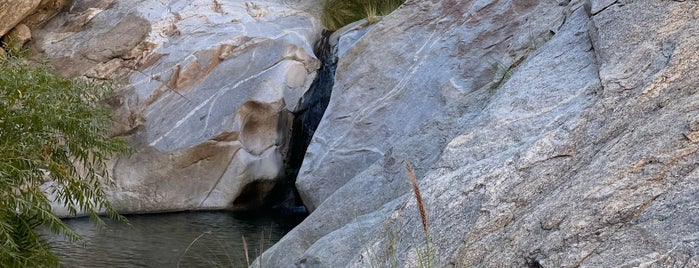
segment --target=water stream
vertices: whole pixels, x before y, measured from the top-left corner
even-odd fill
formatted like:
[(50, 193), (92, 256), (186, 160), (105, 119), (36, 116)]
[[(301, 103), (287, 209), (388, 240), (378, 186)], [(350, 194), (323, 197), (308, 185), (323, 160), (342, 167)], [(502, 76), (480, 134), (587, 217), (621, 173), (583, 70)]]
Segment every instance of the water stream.
[(261, 216), (249, 217), (238, 216), (229, 212), (183, 212), (174, 213), (127, 216), (130, 222), (129, 226), (108, 221), (108, 231), (101, 231), (86, 218), (70, 219), (64, 221), (84, 237), (83, 243), (72, 243), (61, 237), (51, 236), (53, 250), (61, 259), (62, 267), (154, 267), (247, 267), (242, 239), (245, 237), (251, 263), (259, 253), (262, 241), (262, 250), (270, 247), (299, 222), (302, 218)]

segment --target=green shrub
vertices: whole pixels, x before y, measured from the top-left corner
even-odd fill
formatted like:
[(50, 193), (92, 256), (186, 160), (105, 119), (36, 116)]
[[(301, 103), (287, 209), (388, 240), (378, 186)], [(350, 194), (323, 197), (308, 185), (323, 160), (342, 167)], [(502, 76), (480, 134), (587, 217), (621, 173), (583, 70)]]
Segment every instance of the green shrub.
[(87, 212), (97, 224), (103, 224), (96, 212), (103, 209), (109, 217), (124, 221), (123, 217), (119, 216), (106, 200), (101, 181), (110, 180), (105, 161), (116, 154), (126, 153), (129, 149), (124, 141), (107, 137), (111, 124), (110, 111), (100, 102), (111, 92), (109, 87), (88, 82), (59, 77), (51, 74), (46, 65), (31, 66), (21, 59), (9, 57), (0, 60), (0, 267), (39, 267), (56, 266), (58, 262), (45, 240), (37, 231), (38, 226), (46, 226), (53, 233), (62, 234), (72, 240), (80, 239), (78, 235), (53, 214), (51, 209), (49, 196), (55, 196), (57, 201), (63, 203), (74, 216), (80, 210)]
[(334, 31), (348, 24), (366, 18), (375, 21), (375, 17), (387, 15), (401, 5), (405, 0), (324, 0), (323, 5), (323, 9), (322, 22), (329, 30)]

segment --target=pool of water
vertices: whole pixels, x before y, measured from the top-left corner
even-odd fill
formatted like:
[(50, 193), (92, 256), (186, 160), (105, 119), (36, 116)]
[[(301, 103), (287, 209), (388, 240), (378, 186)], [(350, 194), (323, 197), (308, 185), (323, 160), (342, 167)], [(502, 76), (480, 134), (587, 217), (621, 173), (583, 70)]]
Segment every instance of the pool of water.
[(72, 243), (61, 237), (52, 236), (50, 240), (53, 246), (53, 251), (61, 258), (62, 267), (227, 267), (247, 267), (247, 261), (245, 255), (244, 242), (247, 246), (250, 263), (263, 250), (271, 246), (303, 219), (299, 217), (279, 217), (267, 216), (245, 217), (226, 212), (184, 212), (174, 213), (127, 216), (130, 225), (107, 221), (108, 230), (100, 230), (86, 218), (70, 219), (65, 222), (85, 238), (82, 242)]

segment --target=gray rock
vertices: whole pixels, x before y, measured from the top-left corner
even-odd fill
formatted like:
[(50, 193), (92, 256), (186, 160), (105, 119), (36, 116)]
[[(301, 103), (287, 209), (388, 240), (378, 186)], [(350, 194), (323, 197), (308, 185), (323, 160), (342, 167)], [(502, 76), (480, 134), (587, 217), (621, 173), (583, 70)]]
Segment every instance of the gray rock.
[(257, 207), (275, 184), (283, 168), (282, 157), (286, 152), (290, 114), (313, 80), (319, 64), (312, 51), (312, 44), (319, 34), (320, 27), (310, 1), (274, 1), (252, 2), (233, 0), (145, 1), (141, 0), (113, 1), (76, 0), (66, 12), (60, 14), (38, 31), (32, 44), (38, 57), (49, 57), (62, 75), (116, 80), (119, 86), (117, 95), (109, 101), (117, 113), (113, 136), (127, 137), (138, 151), (134, 154), (114, 161), (115, 186), (109, 189), (109, 199), (118, 210), (125, 213), (138, 213), (198, 209), (245, 209)]
[[(362, 20), (346, 25), (334, 32), (330, 38), (331, 42), (331, 46), (336, 50), (335, 54), (337, 58), (342, 58), (344, 54), (360, 40), (367, 32), (375, 27), (376, 23), (370, 24), (366, 19), (362, 19)], [(379, 20), (383, 17), (377, 17)]]
[[(314, 213), (257, 260), (268, 267), (416, 267), (429, 255), (436, 267), (614, 267), (618, 266), (691, 267), (699, 265), (699, 224), (695, 216), (699, 211), (699, 131), (698, 122), (699, 46), (699, 2), (594, 1), (583, 8), (581, 2), (533, 1), (497, 2), (409, 1), (368, 33), (340, 59), (331, 103), (311, 145), (297, 185)], [(429, 223), (429, 243), (425, 239), (417, 206), (411, 192), (403, 162), (410, 161), (416, 169)]]
[[(367, 167), (383, 156), (385, 152), (396, 141), (403, 139), (429, 119), (446, 112), (447, 103), (470, 91), (495, 86), (507, 70), (521, 61), (531, 48), (550, 36), (550, 29), (554, 29), (564, 18), (558, 5), (551, 10), (541, 10), (548, 20), (521, 15), (532, 8), (522, 4), (515, 5), (496, 15), (508, 17), (508, 21), (491, 19), (475, 24), (483, 18), (474, 14), (480, 7), (474, 6), (470, 12), (467, 5), (453, 7), (464, 11), (444, 18), (420, 10), (429, 8), (416, 4), (396, 11), (382, 21), (356, 45), (347, 51), (339, 61), (332, 101), (329, 106), (309, 148), (297, 180), (297, 187), (307, 207), (312, 211), (326, 198), (360, 171)], [(399, 34), (400, 41), (387, 42), (387, 37), (399, 31), (406, 31)], [(456, 26), (472, 21), (475, 28), (465, 31)], [(402, 16), (415, 16), (411, 23), (391, 19)], [(547, 25), (542, 29), (531, 28), (539, 24)], [(493, 33), (492, 28), (508, 28)], [(492, 6), (478, 12), (491, 12)], [(441, 4), (437, 3), (432, 9), (439, 10)], [(390, 68), (392, 72), (380, 72), (385, 68)], [(427, 24), (419, 29), (413, 26)], [(368, 54), (372, 57), (360, 57)]]

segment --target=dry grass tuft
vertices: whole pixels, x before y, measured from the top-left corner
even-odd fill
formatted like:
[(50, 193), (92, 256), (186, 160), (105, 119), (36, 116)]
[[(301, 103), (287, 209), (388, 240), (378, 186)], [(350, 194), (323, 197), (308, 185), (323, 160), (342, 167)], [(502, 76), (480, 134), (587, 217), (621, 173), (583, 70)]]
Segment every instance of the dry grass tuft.
[(248, 266), (249, 268), (250, 264), (249, 252), (248, 248), (247, 243), (245, 236), (242, 236), (242, 240), (243, 250), (245, 255), (247, 267)]
[(323, 9), (322, 22), (329, 30), (334, 31), (348, 24), (365, 18), (375, 22), (378, 20), (378, 16), (386, 16), (402, 4), (405, 0), (323, 0)]
[[(250, 253), (248, 245), (245, 236), (242, 236), (242, 244), (245, 257), (246, 261), (247, 267), (251, 267), (250, 258)], [(257, 252), (257, 256), (260, 257), (264, 251), (265, 238), (264, 231), (261, 231), (259, 246), (259, 252)], [(261, 267), (261, 265), (262, 259), (258, 260), (258, 267)]]
[(264, 241), (265, 243), (264, 236), (264, 231), (261, 231), (260, 240), (259, 246), (260, 246), (258, 255), (262, 255), (262, 254), (264, 251)]

